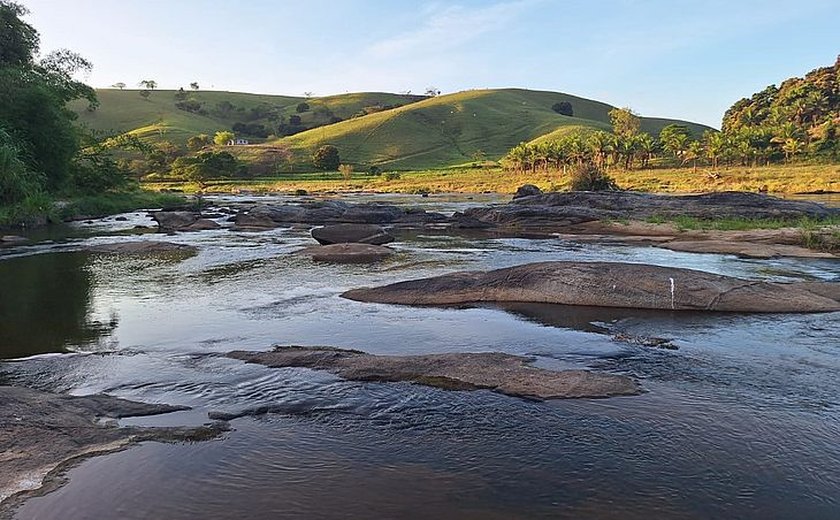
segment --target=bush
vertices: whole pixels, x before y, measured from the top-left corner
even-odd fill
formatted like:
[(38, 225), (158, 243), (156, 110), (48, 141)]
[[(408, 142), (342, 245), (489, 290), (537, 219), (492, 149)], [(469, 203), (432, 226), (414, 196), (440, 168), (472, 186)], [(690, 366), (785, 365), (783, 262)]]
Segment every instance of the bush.
[(368, 173), (373, 176), (377, 176), (381, 174), (381, 170), (378, 166), (374, 165), (373, 165), (368, 168)]
[(340, 158), (338, 149), (332, 145), (324, 145), (317, 150), (313, 156), (313, 163), (316, 168), (326, 171), (333, 171), (337, 170), (340, 164)]
[(571, 103), (567, 101), (563, 101), (556, 103), (551, 107), (553, 111), (559, 114), (567, 116), (574, 116), (573, 108)]
[(570, 188), (573, 191), (614, 191), (620, 189), (612, 178), (611, 178), (601, 169), (592, 163), (585, 163), (574, 168), (571, 173)]
[(296, 110), (297, 113), (302, 113), (306, 112), (310, 110), (310, 106), (307, 102), (302, 102), (297, 105)]
[(383, 176), (384, 180), (391, 181), (400, 179), (401, 177), (400, 173), (396, 172), (386, 172)]
[(344, 180), (350, 180), (354, 169), (353, 165), (341, 164), (338, 169), (342, 176)]

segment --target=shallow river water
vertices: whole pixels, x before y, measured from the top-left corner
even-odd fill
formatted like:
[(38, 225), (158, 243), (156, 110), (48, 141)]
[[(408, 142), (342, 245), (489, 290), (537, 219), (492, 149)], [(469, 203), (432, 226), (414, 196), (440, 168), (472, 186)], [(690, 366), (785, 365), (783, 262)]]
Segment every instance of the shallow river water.
[[(684, 267), (752, 279), (840, 281), (840, 263), (828, 260), (753, 260), (562, 240), (458, 236), (438, 231), (399, 232), (396, 258), (374, 266), (320, 265), (288, 253), (313, 242), (304, 226), (249, 234), (225, 229), (167, 236), (145, 233), (138, 237), (197, 245), (197, 256), (131, 258), (82, 252), (85, 245), (139, 239), (132, 226), (151, 223), (142, 212), (120, 222), (110, 218), (48, 232), (36, 245), (0, 250), (0, 366), (0, 381), (80, 395), (102, 392), (130, 399), (192, 406), (190, 411), (121, 422), (145, 425), (189, 425), (207, 423), (209, 411), (243, 414), (222, 439), (191, 444), (146, 443), (123, 452), (86, 460), (68, 472), (69, 483), (48, 495), (29, 500), (15, 513), (18, 519), (429, 518), (840, 518), (840, 313), (801, 315), (758, 315), (649, 312), (519, 304), (465, 308), (417, 308), (352, 302), (338, 297), (344, 290), (461, 270), (496, 268), (543, 260), (607, 260)], [(536, 357), (539, 367), (588, 368), (630, 375), (640, 381), (646, 393), (633, 397), (533, 402), (484, 391), (454, 392), (407, 384), (346, 382), (326, 373), (300, 369), (272, 369), (219, 356), (234, 349), (266, 350), (275, 344), (327, 345), (383, 354), (502, 351)], [(376, 199), (449, 212), (494, 198), (396, 197)], [(679, 350), (658, 350), (612, 340), (612, 333), (672, 338)], [(247, 413), (268, 404), (270, 413)]]

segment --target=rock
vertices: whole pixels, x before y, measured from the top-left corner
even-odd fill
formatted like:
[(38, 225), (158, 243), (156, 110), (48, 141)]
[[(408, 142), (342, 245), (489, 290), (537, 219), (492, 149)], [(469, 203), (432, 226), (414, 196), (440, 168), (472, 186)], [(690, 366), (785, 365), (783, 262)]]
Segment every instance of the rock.
[(513, 197), (513, 200), (536, 195), (539, 195), (543, 193), (541, 189), (534, 185), (530, 184), (526, 184), (519, 187)]
[(136, 241), (134, 242), (123, 242), (97, 245), (89, 247), (88, 250), (92, 252), (99, 253), (131, 255), (147, 255), (167, 253), (176, 253), (188, 255), (194, 254), (198, 251), (196, 247), (189, 245), (157, 241)]
[(476, 218), (467, 216), (460, 212), (455, 212), (451, 219), (450, 227), (456, 229), (486, 229), (494, 227), (494, 225), (488, 222), (481, 221)]
[(370, 244), (348, 243), (325, 245), (308, 247), (298, 251), (294, 254), (305, 255), (316, 261), (334, 263), (372, 263), (384, 260), (394, 254), (394, 250), (382, 246)]
[(400, 224), (413, 225), (448, 221), (447, 217), (442, 214), (384, 204), (350, 204), (335, 200), (307, 201), (295, 204), (273, 205), (257, 205), (237, 215), (236, 222), (237, 229), (267, 229), (286, 224), (322, 224), (345, 223), (368, 224)]
[(696, 195), (676, 196), (629, 192), (611, 192), (552, 192), (518, 198), (507, 204), (466, 209), (465, 214), (479, 220), (505, 226), (555, 229), (591, 221), (628, 219), (643, 220), (654, 217), (670, 218), (680, 216), (704, 219), (713, 218), (749, 218), (753, 219), (813, 217), (822, 218), (840, 214), (840, 209), (830, 208), (813, 202), (785, 200), (762, 194), (745, 192), (719, 192)]
[(783, 244), (772, 244), (734, 241), (726, 240), (674, 240), (656, 245), (659, 247), (684, 252), (724, 254), (730, 254), (740, 257), (766, 259), (780, 257), (818, 258), (838, 258), (834, 254), (814, 250), (799, 246)]
[(395, 241), (394, 237), (388, 233), (380, 226), (373, 224), (336, 224), (313, 229), (311, 231), (311, 236), (322, 245), (338, 244), (343, 243), (352, 243), (381, 245)]
[(451, 305), (481, 302), (525, 302), (646, 309), (746, 312), (819, 312), (840, 311), (840, 300), (833, 297), (838, 283), (776, 283), (744, 280), (687, 269), (607, 262), (542, 262), (485, 272), (464, 272), (398, 283), (376, 288), (357, 289), (345, 292), (342, 296), (356, 301), (413, 305)]
[(65, 463), (80, 457), (122, 449), (136, 442), (151, 440), (171, 441), (200, 440), (215, 437), (227, 428), (219, 424), (210, 427), (186, 428), (155, 428), (117, 427), (109, 422), (101, 422), (102, 418), (117, 418), (158, 414), (188, 409), (183, 407), (133, 402), (103, 395), (79, 397), (55, 394), (20, 387), (0, 386), (0, 452), (0, 503), (19, 493), (40, 488), (43, 483), (50, 485), (52, 478)]
[(207, 219), (202, 218), (197, 220), (193, 223), (181, 229), (181, 231), (195, 231), (212, 230), (217, 229), (221, 227), (217, 222)]
[(25, 244), (29, 242), (27, 238), (15, 235), (5, 235), (0, 237), (0, 247), (7, 246), (13, 246)]
[(451, 390), (471, 390), (486, 389), (508, 395), (536, 399), (587, 398), (639, 394), (641, 390), (638, 384), (629, 377), (583, 370), (553, 371), (530, 366), (531, 359), (503, 353), (458, 353), (400, 356), (379, 356), (353, 350), (345, 350), (326, 347), (291, 347), (277, 347), (271, 352), (234, 351), (227, 355), (232, 358), (273, 367), (301, 367), (332, 372), (345, 379), (359, 381), (392, 382), (406, 381)]
[(157, 211), (151, 213), (152, 218), (157, 222), (161, 232), (181, 231), (195, 223), (199, 218), (199, 214), (186, 211)]

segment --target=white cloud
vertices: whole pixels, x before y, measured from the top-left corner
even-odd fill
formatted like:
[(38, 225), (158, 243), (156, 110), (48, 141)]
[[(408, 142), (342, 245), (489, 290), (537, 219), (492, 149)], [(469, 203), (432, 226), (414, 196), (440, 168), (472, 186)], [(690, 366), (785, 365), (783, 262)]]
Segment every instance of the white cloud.
[(375, 43), (368, 48), (368, 54), (375, 58), (390, 58), (428, 52), (431, 48), (437, 52), (456, 48), (484, 34), (502, 29), (514, 20), (518, 14), (538, 0), (519, 0), (494, 4), (486, 7), (470, 8), (459, 5), (442, 6), (438, 4), (431, 4), (422, 9), (424, 18), (418, 28), (396, 36)]

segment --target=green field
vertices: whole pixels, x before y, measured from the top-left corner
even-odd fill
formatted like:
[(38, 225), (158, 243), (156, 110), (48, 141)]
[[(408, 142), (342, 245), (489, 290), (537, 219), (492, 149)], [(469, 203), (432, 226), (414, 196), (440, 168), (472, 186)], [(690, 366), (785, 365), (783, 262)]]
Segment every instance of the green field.
[[(561, 93), (518, 89), (472, 90), (429, 98), (383, 93), (355, 93), (306, 100), (311, 110), (300, 114), (304, 125), (312, 128), (297, 134), (252, 145), (227, 148), (246, 162), (269, 162), (278, 149), (292, 149), (293, 163), (279, 166), (292, 170), (311, 169), (311, 155), (320, 145), (331, 144), (338, 148), (343, 162), (364, 170), (374, 164), (381, 168), (407, 170), (453, 167), (470, 163), (480, 156), (496, 161), (518, 143), (574, 128), (610, 128), (608, 112), (614, 107), (606, 104)], [(175, 91), (153, 91), (147, 100), (142, 98), (138, 91), (98, 90), (101, 106), (94, 112), (85, 110), (83, 104), (75, 105), (82, 123), (98, 130), (114, 132), (129, 132), (150, 140), (166, 140), (183, 144), (189, 136), (231, 128), (235, 122), (244, 122), (249, 110), (255, 107), (271, 107), (285, 119), (296, 113), (296, 107), (304, 98), (223, 92), (192, 91), (187, 94), (208, 109), (207, 116), (186, 112), (175, 107)], [(665, 125), (680, 121), (641, 117), (642, 130), (656, 135)], [(571, 102), (575, 117), (556, 114), (551, 105), (563, 101)], [(399, 107), (351, 118), (365, 108), (377, 105)], [(228, 102), (237, 108), (235, 112), (222, 114), (213, 108), (223, 102)], [(343, 121), (331, 123), (323, 118), (326, 110)], [(701, 125), (685, 123), (698, 134), (708, 128)], [(258, 123), (269, 123), (261, 118)]]

